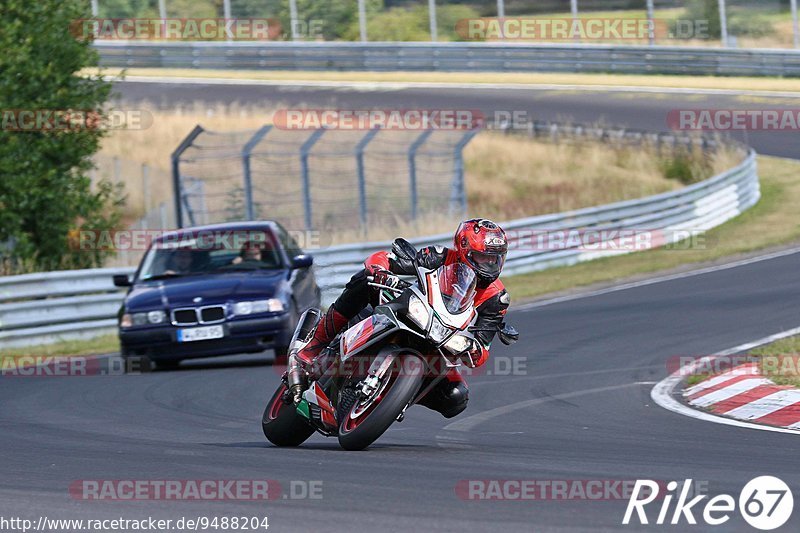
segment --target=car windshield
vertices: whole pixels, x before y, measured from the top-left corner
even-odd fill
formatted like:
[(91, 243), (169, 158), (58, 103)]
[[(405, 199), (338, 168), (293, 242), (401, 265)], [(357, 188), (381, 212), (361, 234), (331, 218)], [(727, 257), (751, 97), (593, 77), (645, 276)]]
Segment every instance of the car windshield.
[(237, 271), (270, 270), (282, 268), (282, 260), (271, 234), (263, 233), (263, 238), (250, 240), (232, 245), (232, 241), (224, 236), (216, 236), (212, 238), (195, 238), (173, 242), (158, 242), (153, 245), (143, 260), (139, 281)]
[(450, 313), (457, 314), (463, 312), (472, 305), (475, 296), (476, 288), (476, 277), (474, 271), (470, 268), (462, 263), (457, 263), (449, 265), (445, 265), (439, 268), (437, 272), (440, 288), (446, 308)]

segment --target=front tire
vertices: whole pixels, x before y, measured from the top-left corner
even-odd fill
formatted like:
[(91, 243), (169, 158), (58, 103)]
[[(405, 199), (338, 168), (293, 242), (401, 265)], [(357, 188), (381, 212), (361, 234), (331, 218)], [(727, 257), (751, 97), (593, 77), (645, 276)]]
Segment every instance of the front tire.
[(297, 413), (294, 405), (283, 403), (283, 396), (287, 389), (286, 384), (281, 384), (269, 401), (262, 417), (262, 429), (265, 436), (274, 446), (285, 447), (293, 447), (298, 446), (307, 440), (314, 431), (306, 419)]
[[(341, 446), (347, 450), (362, 450), (369, 446), (388, 429), (418, 392), (424, 376), (425, 363), (419, 356), (412, 354), (399, 354), (394, 356), (395, 360), (389, 367), (393, 371), (382, 379), (389, 379), (388, 383), (382, 383), (376, 398), (375, 397), (368, 406), (357, 400), (340, 422), (338, 439)], [(360, 411), (360, 415), (354, 416)]]

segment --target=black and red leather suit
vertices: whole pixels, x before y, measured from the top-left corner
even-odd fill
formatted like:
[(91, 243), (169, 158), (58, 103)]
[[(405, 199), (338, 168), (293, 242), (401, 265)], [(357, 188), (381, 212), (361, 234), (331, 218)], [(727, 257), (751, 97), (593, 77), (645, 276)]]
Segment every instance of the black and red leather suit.
[[(370, 303), (374, 289), (368, 285), (368, 277), (379, 271), (387, 271), (397, 275), (411, 275), (415, 273), (413, 265), (398, 258), (390, 252), (377, 252), (367, 258), (364, 269), (354, 275), (324, 317), (319, 327), (323, 334), (319, 344), (333, 338), (350, 320), (357, 315)], [(502, 324), (511, 299), (499, 278), (489, 283), (482, 283), (479, 277), (476, 289), (475, 306), (478, 315), (475, 334), (480, 344), (480, 355), (475, 362), (476, 367), (483, 365), (488, 358), (490, 345), (498, 328)], [(448, 371), (446, 378), (427, 394), (420, 404), (439, 412), (447, 418), (454, 417), (466, 408), (468, 400), (468, 390), (465, 380), (458, 370), (454, 368)], [(434, 269), (461, 261), (459, 255), (455, 250), (438, 246), (429, 246), (418, 251), (417, 263), (424, 268)], [(304, 350), (316, 355), (323, 346), (310, 346)]]

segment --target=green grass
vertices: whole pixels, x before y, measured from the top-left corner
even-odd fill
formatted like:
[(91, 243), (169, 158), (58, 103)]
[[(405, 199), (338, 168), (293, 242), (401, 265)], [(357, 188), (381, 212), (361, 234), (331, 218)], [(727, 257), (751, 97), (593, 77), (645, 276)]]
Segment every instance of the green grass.
[(800, 335), (780, 340), (753, 350), (749, 354), (761, 358), (761, 371), (763, 375), (770, 378), (778, 385), (787, 385), (800, 388), (800, 369), (797, 364), (800, 360)]
[(119, 352), (119, 341), (116, 334), (112, 334), (85, 340), (75, 340), (63, 341), (55, 344), (8, 349), (6, 353), (2, 354), (2, 357), (11, 357), (13, 358), (39, 356), (78, 356), (102, 354)]

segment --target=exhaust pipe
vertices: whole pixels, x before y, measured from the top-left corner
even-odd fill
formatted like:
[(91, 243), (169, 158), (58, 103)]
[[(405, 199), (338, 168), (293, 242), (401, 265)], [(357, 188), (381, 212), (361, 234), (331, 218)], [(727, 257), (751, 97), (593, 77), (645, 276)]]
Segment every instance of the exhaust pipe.
[(298, 404), (302, 399), (302, 393), (307, 387), (307, 374), (302, 363), (297, 357), (297, 353), (310, 342), (316, 328), (323, 316), (321, 312), (317, 309), (312, 308), (304, 312), (299, 321), (290, 345), (288, 359), (287, 384), (289, 391), (292, 396), (294, 404)]

